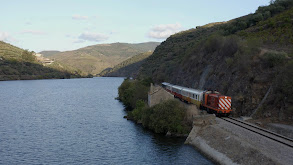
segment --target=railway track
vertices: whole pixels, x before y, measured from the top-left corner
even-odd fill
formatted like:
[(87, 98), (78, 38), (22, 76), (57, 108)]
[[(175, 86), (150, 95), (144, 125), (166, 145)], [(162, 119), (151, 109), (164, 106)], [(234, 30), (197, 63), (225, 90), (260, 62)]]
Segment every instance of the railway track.
[(260, 135), (287, 146), (293, 148), (293, 139), (286, 137), (276, 133), (270, 131), (259, 127), (249, 123), (241, 121), (237, 119), (229, 117), (221, 117), (220, 119), (224, 120), (238, 126), (243, 128)]

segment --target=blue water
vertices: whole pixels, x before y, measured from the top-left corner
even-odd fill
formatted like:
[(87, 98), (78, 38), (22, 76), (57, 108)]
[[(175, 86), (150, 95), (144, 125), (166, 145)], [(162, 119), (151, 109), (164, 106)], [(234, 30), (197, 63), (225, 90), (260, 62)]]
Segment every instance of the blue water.
[(0, 164), (213, 164), (190, 146), (183, 144), (185, 139), (179, 138), (168, 138), (164, 136), (155, 134), (130, 121), (123, 118), (125, 114), (124, 107), (119, 101), (115, 100), (118, 94), (117, 88), (122, 82), (124, 78), (95, 78), (91, 79), (44, 80), (10, 81), (4, 81), (0, 82)]

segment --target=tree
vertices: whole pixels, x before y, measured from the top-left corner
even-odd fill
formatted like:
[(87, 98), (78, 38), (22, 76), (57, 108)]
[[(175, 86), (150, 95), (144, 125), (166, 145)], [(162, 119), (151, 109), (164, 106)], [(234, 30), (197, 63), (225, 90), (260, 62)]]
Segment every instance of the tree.
[(25, 50), (23, 51), (21, 56), (24, 61), (31, 62), (33, 62), (37, 59), (36, 58), (33, 54), (34, 53), (27, 51), (29, 50)]
[(260, 13), (253, 15), (253, 17), (252, 18), (255, 24), (258, 22), (263, 20), (263, 15)]

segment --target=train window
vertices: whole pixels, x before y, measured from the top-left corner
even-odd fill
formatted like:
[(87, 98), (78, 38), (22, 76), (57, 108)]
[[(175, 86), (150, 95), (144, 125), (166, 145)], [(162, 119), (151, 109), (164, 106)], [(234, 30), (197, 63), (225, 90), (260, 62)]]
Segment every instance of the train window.
[(196, 96), (196, 101), (197, 99), (197, 94)]
[(194, 98), (194, 93), (192, 97)]

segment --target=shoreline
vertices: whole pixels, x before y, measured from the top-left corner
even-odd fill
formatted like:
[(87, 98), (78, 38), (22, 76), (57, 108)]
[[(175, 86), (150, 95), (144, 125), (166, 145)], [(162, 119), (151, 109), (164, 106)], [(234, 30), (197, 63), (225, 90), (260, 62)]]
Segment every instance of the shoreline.
[(13, 75), (12, 79), (10, 76), (12, 75), (8, 76), (4, 75), (5, 76), (1, 75), (0, 77), (0, 81), (10, 81), (25, 80), (45, 80), (52, 79), (56, 80), (57, 79), (68, 79), (83, 78), (94, 78), (92, 77), (80, 77), (76, 76), (75, 78), (75, 76), (69, 77), (53, 78), (39, 78), (37, 77), (42, 75)]

